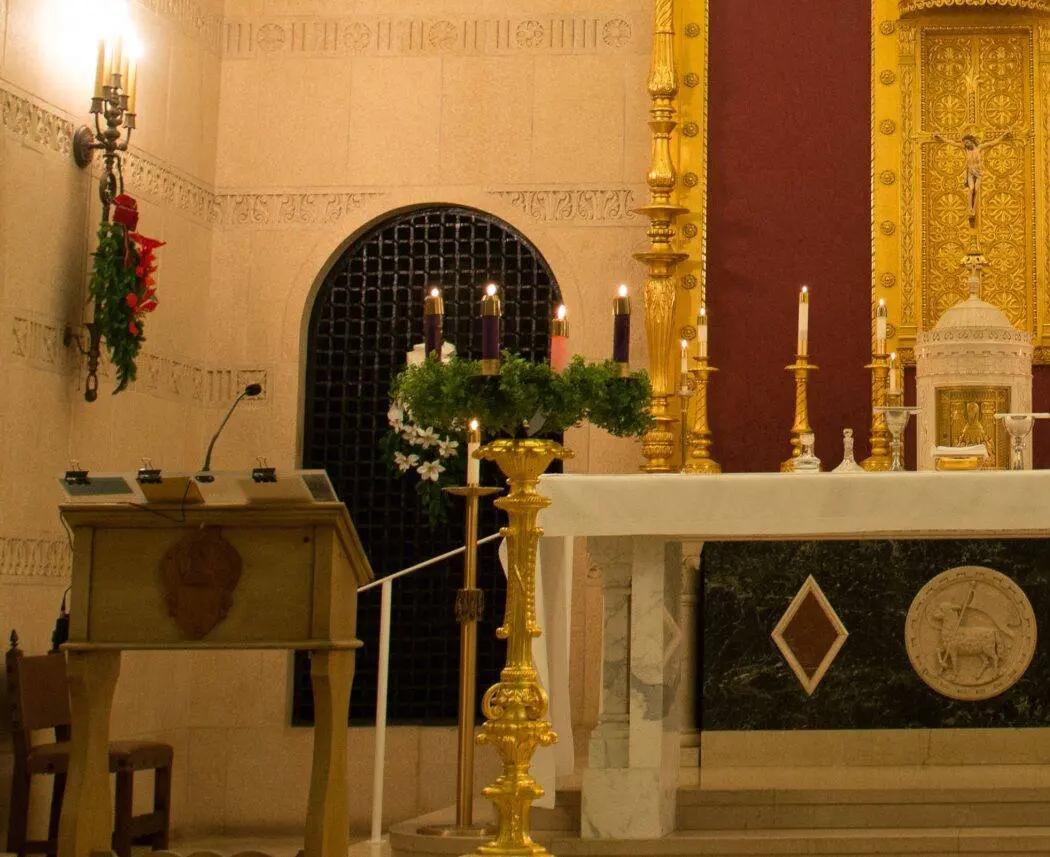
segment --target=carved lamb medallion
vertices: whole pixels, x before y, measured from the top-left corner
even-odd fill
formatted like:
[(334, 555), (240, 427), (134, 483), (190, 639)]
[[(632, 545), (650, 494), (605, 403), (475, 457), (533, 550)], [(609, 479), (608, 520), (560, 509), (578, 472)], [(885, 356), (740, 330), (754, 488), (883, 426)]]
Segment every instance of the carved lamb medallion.
[(906, 648), (913, 667), (926, 684), (942, 695), (956, 700), (984, 700), (1001, 694), (1018, 681), (1029, 666), (1034, 653), (1037, 635), (1036, 621), (1032, 607), (1024, 592), (1007, 576), (990, 568), (966, 566), (948, 570), (936, 576), (921, 589), (912, 603), (906, 621)]

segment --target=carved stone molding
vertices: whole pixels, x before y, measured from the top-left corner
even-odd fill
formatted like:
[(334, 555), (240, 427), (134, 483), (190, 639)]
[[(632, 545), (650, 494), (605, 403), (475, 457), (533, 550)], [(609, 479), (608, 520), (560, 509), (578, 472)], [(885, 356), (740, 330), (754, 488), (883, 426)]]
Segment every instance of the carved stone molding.
[(993, 7), (1020, 9), (1050, 13), (1050, 0), (899, 0), (900, 15), (904, 15), (956, 7), (982, 7), (986, 8)]
[(73, 364), (69, 350), (62, 344), (63, 325), (52, 319), (39, 318), (29, 313), (21, 313), (15, 312), (8, 320), (5, 326), (10, 333), (10, 345), (4, 348), (4, 352), (11, 357), (22, 360), (36, 367), (61, 374), (65, 374)]
[(0, 92), (0, 101), (2, 101), (2, 121), (4, 130), (18, 137), (25, 143), (35, 147), (50, 150), (68, 156), (71, 150), (71, 144), (74, 126), (72, 121), (51, 111), (16, 92), (3, 88)]
[(595, 13), (589, 14), (504, 18), (459, 17), (439, 18), (309, 17), (248, 20), (228, 20), (223, 24), (222, 51), (227, 58), (255, 58), (285, 55), (325, 55), (329, 56), (392, 55), (491, 54), (552, 52), (561, 53), (587, 53), (619, 51), (641, 44), (639, 22), (626, 17)]
[(537, 189), (514, 189), (488, 191), (491, 195), (500, 199), (503, 203), (524, 213), (532, 220), (542, 223), (560, 223), (564, 222), (589, 223), (634, 222), (638, 216), (631, 210), (636, 206), (634, 189), (630, 188), (592, 189), (570, 189), (541, 188)]
[(207, 220), (215, 203), (215, 194), (211, 189), (149, 159), (133, 149), (126, 154), (124, 161), (124, 175), (128, 189), (156, 201), (169, 203), (176, 209), (200, 220)]
[(251, 226), (294, 225), (333, 225), (386, 194), (376, 191), (344, 191), (329, 193), (298, 193), (270, 194), (266, 193), (220, 194), (213, 198), (209, 213), (210, 223), (227, 228)]
[(46, 579), (56, 581), (63, 581), (69, 576), (71, 559), (68, 542), (65, 538), (47, 534), (33, 535), (18, 535), (0, 534), (0, 577), (26, 579)]
[(221, 52), (222, 37), (224, 29), (222, 15), (208, 15), (198, 0), (137, 0), (138, 4), (150, 12), (176, 25), (179, 29), (205, 46), (212, 52), (217, 54)]

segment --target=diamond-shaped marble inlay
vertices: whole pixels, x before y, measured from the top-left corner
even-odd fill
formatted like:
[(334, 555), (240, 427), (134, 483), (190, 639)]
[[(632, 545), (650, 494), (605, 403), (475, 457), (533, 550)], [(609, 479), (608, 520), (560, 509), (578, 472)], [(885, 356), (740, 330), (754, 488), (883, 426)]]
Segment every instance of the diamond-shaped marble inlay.
[(807, 693), (812, 694), (842, 647), (849, 634), (814, 578), (809, 576), (778, 623), (772, 634), (772, 638)]

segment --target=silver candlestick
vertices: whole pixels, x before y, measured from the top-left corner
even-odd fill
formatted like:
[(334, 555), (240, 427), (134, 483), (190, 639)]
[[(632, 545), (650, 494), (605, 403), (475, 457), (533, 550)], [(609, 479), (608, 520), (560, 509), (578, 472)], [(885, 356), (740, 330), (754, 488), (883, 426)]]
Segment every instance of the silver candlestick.
[(895, 472), (900, 472), (904, 470), (902, 453), (903, 447), (903, 433), (912, 414), (918, 413), (920, 409), (913, 406), (893, 405), (873, 409), (877, 413), (882, 413), (885, 418), (887, 426), (891, 434), (891, 464), (890, 471)]
[(844, 453), (842, 462), (834, 468), (833, 473), (863, 473), (867, 472), (855, 461), (853, 430), (848, 428), (843, 430), (843, 443)]
[(1035, 420), (1040, 419), (1050, 419), (1050, 413), (996, 413), (995, 418), (1002, 421), (1011, 438), (1011, 470), (1021, 470), (1025, 469), (1024, 455), (1028, 439), (1033, 429)]

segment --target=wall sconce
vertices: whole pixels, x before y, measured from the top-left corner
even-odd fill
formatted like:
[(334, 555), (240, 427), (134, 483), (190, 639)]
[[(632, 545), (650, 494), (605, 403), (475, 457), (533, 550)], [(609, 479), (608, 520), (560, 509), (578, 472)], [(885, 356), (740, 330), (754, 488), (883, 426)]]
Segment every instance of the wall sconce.
[[(102, 206), (102, 223), (109, 222), (114, 202), (124, 191), (122, 156), (128, 149), (132, 133), (136, 126), (138, 63), (142, 53), (142, 44), (133, 32), (125, 5), (112, 38), (101, 38), (98, 48), (94, 93), (90, 105), (95, 127), (81, 126), (73, 136), (72, 153), (78, 168), (90, 167), (96, 150), (103, 152), (103, 168), (99, 183), (99, 196)], [(71, 327), (66, 327), (63, 340), (66, 347), (74, 343), (87, 360), (88, 375), (85, 390), (85, 401), (96, 401), (101, 344), (101, 334), (93, 321), (85, 324), (88, 334), (86, 348)]]

